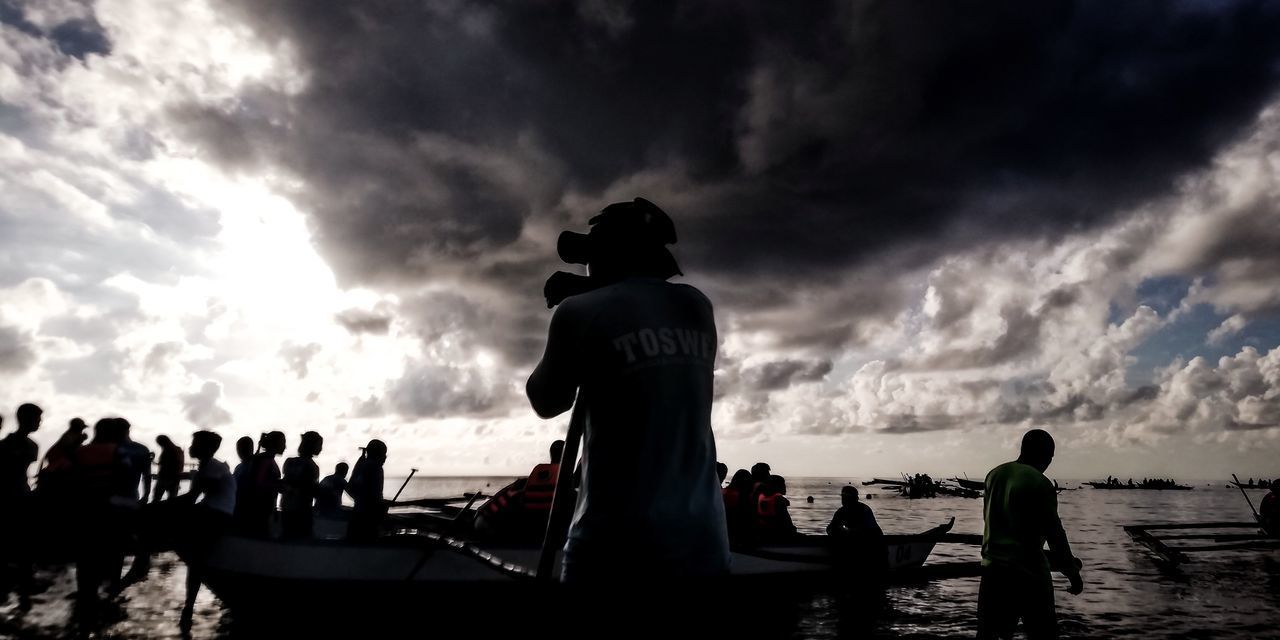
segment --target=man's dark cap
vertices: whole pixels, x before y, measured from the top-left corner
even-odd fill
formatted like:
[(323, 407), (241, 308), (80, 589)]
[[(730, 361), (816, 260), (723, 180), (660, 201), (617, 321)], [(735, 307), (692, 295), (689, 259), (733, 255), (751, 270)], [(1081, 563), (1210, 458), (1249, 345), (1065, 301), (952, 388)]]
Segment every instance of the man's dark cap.
[(665, 277), (683, 274), (673, 256), (665, 247), (678, 241), (674, 224), (668, 215), (659, 207), (646, 199), (638, 197), (632, 201), (610, 204), (590, 220), (591, 229), (588, 234), (565, 231), (559, 237), (557, 247), (560, 257), (569, 264), (589, 264), (596, 258), (603, 255), (629, 254), (654, 262), (655, 270)]

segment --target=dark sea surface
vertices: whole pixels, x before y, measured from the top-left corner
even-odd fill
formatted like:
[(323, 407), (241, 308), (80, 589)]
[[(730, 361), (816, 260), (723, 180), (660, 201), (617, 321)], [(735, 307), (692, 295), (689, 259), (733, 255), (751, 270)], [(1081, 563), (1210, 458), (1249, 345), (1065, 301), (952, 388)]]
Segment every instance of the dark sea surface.
[[(1239, 491), (1221, 482), (1198, 481), (1193, 491), (1103, 491), (1085, 488), (1060, 493), (1059, 510), (1075, 551), (1084, 563), (1085, 593), (1075, 597), (1065, 593), (1066, 579), (1055, 577), (1063, 638), (1280, 638), (1280, 552), (1251, 550), (1196, 555), (1194, 562), (1174, 571), (1162, 570), (1146, 551), (1127, 537), (1120, 525), (1142, 523), (1252, 520), (1249, 508)], [(804, 638), (872, 637), (883, 638), (968, 638), (974, 636), (978, 578), (963, 578), (889, 589), (882, 602), (850, 602), (840, 594), (762, 594), (762, 602), (775, 602), (795, 609), (781, 637)], [(178, 620), (184, 589), (185, 566), (171, 554), (159, 554), (148, 580), (127, 590), (108, 624), (80, 630), (70, 625), (73, 572), (60, 568), (43, 569), (40, 576), (49, 586), (28, 613), (18, 612), (13, 598), (0, 607), (0, 637), (180, 638)], [(860, 487), (886, 533), (917, 533), (956, 517), (956, 533), (982, 533), (981, 500), (957, 498), (909, 500), (872, 487)], [(820, 534), (839, 503), (839, 488), (855, 478), (790, 478), (788, 484), (793, 519), (802, 531)], [(238, 625), (209, 591), (202, 589), (191, 637), (254, 637), (254, 630)], [(414, 478), (403, 493), (405, 498), (450, 496), (473, 490), (495, 491), (511, 478)], [(977, 547), (947, 544), (937, 546), (928, 563), (978, 560)], [(387, 495), (393, 495), (404, 479), (387, 479)], [(1255, 505), (1266, 491), (1250, 490)], [(348, 613), (327, 611), (316, 616), (342, 616)], [(1078, 483), (1063, 481), (1063, 487), (1076, 487)]]

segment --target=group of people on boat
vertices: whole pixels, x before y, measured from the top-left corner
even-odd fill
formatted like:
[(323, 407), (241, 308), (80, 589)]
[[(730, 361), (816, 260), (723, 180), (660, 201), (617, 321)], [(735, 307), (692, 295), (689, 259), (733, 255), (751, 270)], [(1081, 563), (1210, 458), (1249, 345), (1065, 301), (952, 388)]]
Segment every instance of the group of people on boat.
[[(790, 501), (786, 496), (787, 490), (785, 478), (772, 473), (769, 463), (759, 462), (752, 466), (751, 470), (737, 469), (728, 484), (721, 489), (728, 535), (731, 543), (738, 544), (784, 539), (794, 536), (797, 531), (789, 511)], [(722, 485), (728, 474), (728, 466), (717, 462), (717, 473)]]
[(1108, 476), (1104, 484), (1109, 487), (1122, 487), (1142, 489), (1168, 489), (1182, 487), (1175, 480), (1164, 478), (1143, 478), (1139, 483), (1135, 483), (1133, 479), (1129, 478), (1127, 482), (1123, 482), (1119, 479), (1111, 476)]
[[(234, 471), (216, 456), (223, 437), (211, 431), (195, 431), (186, 453), (167, 436), (157, 436), (158, 460), (146, 446), (132, 439), (130, 421), (116, 416), (98, 420), (88, 435), (86, 422), (76, 417), (46, 453), (37, 471), (34, 490), (29, 479), (30, 468), (39, 458), (38, 446), (30, 436), (42, 425), (43, 409), (28, 402), (17, 409), (17, 428), (0, 439), (0, 511), (7, 515), (0, 543), (5, 579), (25, 609), (35, 591), (34, 568), (38, 562), (68, 560), (75, 564), (78, 604), (89, 612), (99, 604), (104, 587), (109, 597), (147, 576), (151, 553), (166, 542), (202, 552), (225, 531), (253, 537), (274, 537), (279, 503), (279, 535), (286, 540), (311, 537), (316, 513), (332, 516), (339, 512), (344, 491), (353, 501), (346, 536), (355, 541), (377, 537), (386, 506), (382, 491), (386, 444), (371, 439), (347, 481), (347, 465), (341, 462), (333, 474), (321, 480), (314, 457), (322, 451), (323, 439), (316, 431), (303, 434), (296, 457), (285, 460), (282, 471), (275, 459), (285, 451), (286, 436), (277, 430), (263, 435), (256, 446), (248, 435), (237, 440), (236, 450), (240, 460)], [(189, 563), (189, 593), (183, 615), (188, 622), (200, 578), (199, 562)], [(193, 473), (184, 471), (187, 452), (197, 465)], [(122, 573), (126, 555), (134, 555), (128, 573)], [(188, 492), (180, 494), (180, 481), (190, 479)], [(200, 552), (185, 556), (199, 559)]]

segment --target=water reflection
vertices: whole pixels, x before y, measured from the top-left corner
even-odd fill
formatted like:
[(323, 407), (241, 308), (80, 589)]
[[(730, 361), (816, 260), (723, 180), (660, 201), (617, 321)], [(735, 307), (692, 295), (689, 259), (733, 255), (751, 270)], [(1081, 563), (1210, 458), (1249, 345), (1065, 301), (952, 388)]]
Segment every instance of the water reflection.
[[(1163, 569), (1125, 535), (1120, 525), (1169, 521), (1248, 520), (1251, 514), (1237, 491), (1199, 484), (1195, 491), (1167, 492), (1067, 491), (1060, 495), (1060, 511), (1076, 552), (1085, 563), (1086, 591), (1078, 597), (1057, 593), (1062, 633), (1065, 638), (1135, 637), (1158, 639), (1197, 637), (1244, 638), (1275, 637), (1275, 625), (1280, 619), (1280, 554), (1258, 550), (1201, 555), (1178, 571)], [(889, 638), (972, 638), (979, 580), (968, 578), (892, 588), (887, 593), (792, 592), (764, 594), (752, 610), (769, 609), (756, 630), (765, 636), (826, 639), (856, 637)], [(98, 629), (71, 626), (73, 577), (69, 570), (47, 570), (40, 573), (49, 586), (29, 613), (20, 613), (12, 600), (0, 607), (0, 636), (42, 638), (102, 637), (125, 638), (179, 638), (178, 621), (186, 569), (174, 556), (161, 554), (150, 579), (129, 589), (120, 605), (121, 614)], [(871, 490), (868, 502), (887, 534), (919, 532), (956, 517), (956, 533), (982, 532), (981, 501), (956, 498), (917, 500), (881, 496)], [(789, 480), (793, 519), (802, 532), (820, 533), (839, 504), (839, 490), (849, 479), (796, 479)], [(261, 638), (265, 631), (260, 621), (239, 621), (204, 590), (197, 603), (193, 638)], [(409, 496), (451, 495), (505, 484), (506, 478), (416, 479), (405, 492)], [(976, 560), (977, 548), (940, 544), (929, 562)], [(336, 624), (351, 618), (349, 612), (315, 612), (312, 622), (329, 638)], [(433, 612), (419, 622), (428, 627), (433, 619), (472, 615), (487, 609), (492, 603), (478, 603), (476, 612)], [(401, 480), (387, 479), (393, 492)], [(379, 637), (369, 632), (358, 637)]]

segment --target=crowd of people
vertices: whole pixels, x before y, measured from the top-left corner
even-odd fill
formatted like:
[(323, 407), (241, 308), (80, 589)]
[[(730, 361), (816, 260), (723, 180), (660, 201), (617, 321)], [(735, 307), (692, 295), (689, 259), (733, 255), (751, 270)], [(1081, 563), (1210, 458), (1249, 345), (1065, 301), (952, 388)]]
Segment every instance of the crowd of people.
[[(105, 596), (112, 597), (147, 575), (153, 551), (170, 544), (183, 552), (188, 564), (188, 592), (182, 620), (189, 623), (200, 578), (199, 560), (225, 531), (256, 538), (304, 539), (313, 536), (315, 514), (334, 516), (341, 508), (343, 492), (354, 502), (347, 527), (347, 539), (366, 540), (377, 536), (387, 505), (382, 493), (386, 445), (379, 440), (370, 440), (347, 480), (348, 464), (339, 463), (332, 474), (322, 479), (314, 459), (323, 449), (323, 437), (313, 431), (303, 434), (295, 456), (278, 465), (276, 459), (286, 451), (286, 436), (277, 430), (263, 435), (255, 446), (251, 437), (241, 437), (236, 444), (238, 463), (234, 470), (216, 456), (223, 438), (212, 431), (196, 431), (186, 452), (165, 435), (156, 438), (159, 456), (131, 437), (131, 423), (122, 417), (98, 419), (89, 434), (86, 422), (76, 417), (46, 453), (37, 470), (34, 490), (29, 479), (31, 467), (39, 460), (38, 446), (30, 436), (42, 426), (43, 410), (28, 402), (17, 409), (17, 428), (0, 439), (0, 509), (9, 516), (0, 531), (0, 552), (3, 556), (5, 598), (16, 592), (20, 608), (29, 609), (36, 587), (33, 569), (40, 562), (69, 561), (75, 564), (78, 609), (92, 612)], [(197, 464), (194, 472), (184, 471), (187, 453)], [(134, 557), (128, 573), (122, 573), (126, 556)], [(180, 482), (189, 478), (189, 491), (180, 494)]]

